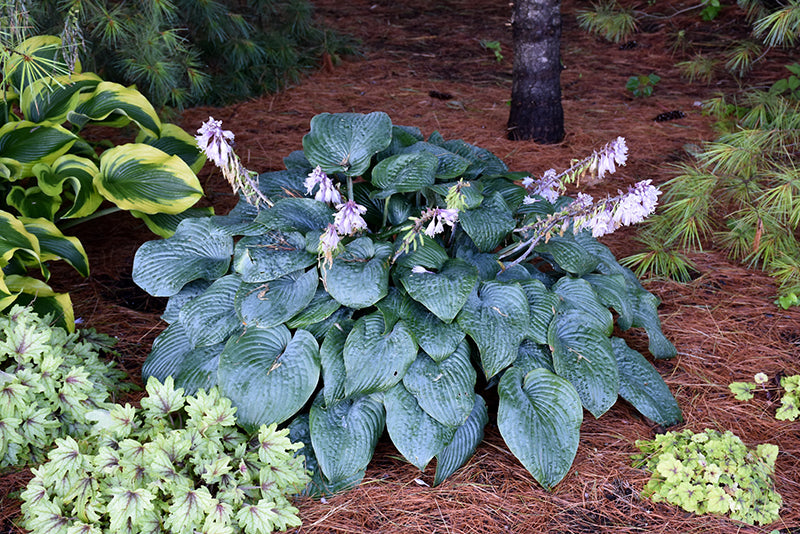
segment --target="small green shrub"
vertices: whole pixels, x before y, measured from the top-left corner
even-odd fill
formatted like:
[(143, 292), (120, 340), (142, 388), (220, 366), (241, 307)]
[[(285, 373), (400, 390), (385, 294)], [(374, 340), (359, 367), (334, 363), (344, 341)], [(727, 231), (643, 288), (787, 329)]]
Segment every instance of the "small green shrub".
[(630, 76), (626, 84), (626, 89), (632, 93), (634, 97), (648, 97), (652, 95), (655, 86), (661, 79), (658, 75), (651, 73), (648, 75), (644, 75)]
[(8, 314), (0, 315), (0, 414), (0, 467), (18, 466), (41, 462), (56, 439), (71, 435), (82, 439), (88, 432), (92, 424), (85, 418), (88, 412), (106, 404), (114, 393), (124, 388), (122, 381), (126, 375), (98, 357), (101, 351), (109, 351), (116, 340), (89, 330), (70, 334), (63, 329), (49, 325), (49, 317), (41, 318), (28, 307), (14, 306)]
[(776, 95), (787, 95), (792, 99), (800, 101), (800, 64), (795, 63), (795, 64), (784, 66), (792, 73), (786, 78), (780, 79), (773, 84), (770, 89), (770, 93)]
[(175, 390), (171, 379), (162, 384), (150, 378), (140, 409), (116, 404), (92, 411), (87, 415), (97, 422), (89, 435), (82, 439), (69, 437), (58, 439), (45, 464), (32, 470), (35, 475), (22, 495), (23, 526), (33, 534), (79, 533), (143, 534), (167, 532), (185, 534), (198, 532), (264, 534), (300, 525), (298, 511), (286, 497), (301, 490), (308, 481), (303, 457), (295, 452), (303, 445), (290, 443), (287, 430), (278, 431), (275, 426), (262, 426), (252, 439), (235, 428), (235, 407), (215, 389), (185, 397), (181, 389)]
[(778, 520), (782, 499), (774, 489), (772, 478), (779, 449), (773, 444), (759, 444), (755, 451), (749, 450), (740, 439), (729, 431), (723, 432), (711, 430), (696, 434), (688, 429), (678, 433), (673, 432), (657, 435), (653, 441), (637, 441), (636, 445), (643, 453), (635, 456), (638, 461), (636, 466), (644, 468), (653, 475), (644, 488), (643, 495), (656, 502), (665, 501), (697, 514), (721, 514), (749, 524), (768, 524)]
[(228, 146), (233, 134), (211, 120), (199, 130), (198, 140), (240, 192), (242, 200), (228, 216), (183, 221), (173, 237), (143, 244), (134, 256), (133, 280), (150, 294), (170, 297), (163, 317), (170, 326), (157, 338), (142, 371), (144, 377), (173, 378), (189, 392), (215, 385), (237, 405), (239, 421), (247, 428), (287, 421), (316, 469), (314, 493), (336, 491), (360, 482), (384, 427), (402, 456), (421, 470), (435, 457), (437, 485), (472, 457), (488, 420), (487, 406), (477, 391), (479, 379), (499, 389), (498, 425), (509, 448), (544, 487), (550, 488), (565, 476), (577, 451), (584, 408), (598, 418), (622, 396), (649, 418), (669, 425), (681, 419), (680, 409), (660, 376), (646, 359), (613, 334), (615, 308), (619, 328), (643, 327), (649, 336), (651, 353), (658, 358), (674, 357), (675, 349), (661, 331), (656, 309), (658, 302), (595, 238), (642, 219), (654, 210), (659, 191), (646, 180), (613, 198), (566, 197), (564, 183), (589, 173), (602, 178), (627, 161), (627, 146), (621, 137), (561, 173), (551, 169), (537, 180), (509, 169), (487, 150), (434, 133), (425, 140), (418, 129), (393, 125), (386, 114), (322, 114), (313, 118), (302, 149), (285, 158), (286, 170), (252, 176)]
[(577, 17), (578, 22), (581, 28), (589, 32), (599, 35), (608, 41), (616, 43), (628, 40), (637, 29), (638, 23), (632, 11), (621, 7), (616, 1), (612, 0), (592, 5), (593, 10), (579, 10)]
[[(779, 382), (784, 391), (781, 397), (781, 405), (776, 411), (775, 418), (779, 420), (788, 420), (793, 421), (800, 417), (800, 375), (782, 376)], [(771, 390), (773, 391), (778, 388), (771, 388), (767, 385), (768, 377), (763, 373), (757, 373), (754, 378), (754, 382), (734, 382), (729, 385), (729, 388), (737, 400), (748, 401), (754, 397), (754, 394), (759, 388), (764, 391)]]

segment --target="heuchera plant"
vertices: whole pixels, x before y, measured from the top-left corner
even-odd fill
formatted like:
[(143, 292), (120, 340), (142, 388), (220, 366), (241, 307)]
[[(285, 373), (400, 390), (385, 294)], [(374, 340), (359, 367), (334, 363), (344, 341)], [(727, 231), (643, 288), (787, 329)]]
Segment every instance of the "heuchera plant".
[(648, 418), (667, 426), (681, 419), (680, 410), (659, 374), (643, 356), (613, 334), (615, 309), (619, 328), (643, 327), (649, 336), (651, 353), (658, 358), (672, 357), (676, 350), (662, 334), (656, 311), (658, 300), (594, 238), (641, 219), (654, 209), (659, 191), (644, 181), (625, 193), (596, 201), (581, 193), (576, 200), (562, 195), (566, 183), (588, 172), (601, 178), (626, 162), (627, 148), (621, 137), (561, 173), (551, 170), (538, 179), (512, 172), (490, 152), (460, 140), (446, 141), (436, 132), (425, 141), (418, 129), (393, 125), (385, 112), (365, 114), (322, 114), (313, 118), (302, 148), (285, 159), (287, 170), (257, 175), (245, 169), (229, 147), (234, 135), (211, 120), (199, 130), (198, 143), (221, 168), (243, 199), (228, 215), (183, 221), (172, 238), (143, 244), (134, 258), (133, 280), (151, 294), (170, 297), (163, 318), (171, 325), (158, 337), (143, 368), (143, 377), (173, 378), (189, 392), (215, 385), (237, 405), (239, 421), (246, 427), (287, 422), (316, 475), (311, 493), (336, 491), (360, 482), (384, 427), (402, 455), (421, 470), (436, 457), (436, 485), (466, 462), (481, 440), (488, 417), (485, 400), (475, 392), (478, 383), (499, 388), (498, 426), (511, 451), (543, 486), (549, 489), (564, 477), (576, 454), (584, 408), (598, 418), (622, 396)]
[[(792, 375), (780, 377), (780, 384), (784, 391), (781, 400), (781, 406), (777, 408), (775, 415), (775, 419), (793, 421), (800, 417), (800, 375)], [(760, 388), (765, 391), (772, 389), (768, 384), (769, 379), (765, 373), (757, 373), (754, 377), (754, 382), (734, 382), (729, 385), (729, 388), (737, 400), (748, 401), (754, 397), (754, 392)]]
[(117, 340), (90, 330), (69, 334), (64, 329), (50, 325), (50, 317), (41, 318), (29, 308), (16, 305), (5, 315), (0, 316), (0, 467), (24, 465), (42, 461), (56, 439), (69, 435), (81, 437), (88, 433), (91, 423), (85, 419), (86, 413), (108, 402), (111, 394), (123, 388), (125, 374), (99, 358), (100, 351), (108, 351)]
[(303, 458), (295, 453), (301, 445), (290, 443), (287, 429), (277, 431), (275, 425), (262, 425), (252, 441), (235, 427), (235, 410), (228, 399), (220, 396), (216, 388), (187, 397), (168, 379), (163, 385), (151, 377), (139, 411), (129, 405), (111, 405), (88, 414), (97, 422), (88, 439), (58, 438), (46, 464), (32, 470), (34, 475), (23, 494), (23, 526), (33, 534), (152, 534), (167, 532), (174, 534), (266, 534), (302, 524), (287, 496), (299, 492), (308, 481)]
[(723, 433), (709, 429), (697, 434), (688, 429), (679, 433), (671, 432), (658, 435), (651, 441), (637, 441), (636, 445), (643, 452), (634, 458), (640, 460), (637, 465), (650, 471), (653, 475), (644, 488), (643, 494), (656, 502), (665, 501), (697, 514), (727, 514), (733, 519), (750, 524), (769, 524), (779, 519), (779, 510), (782, 503), (781, 497), (774, 489), (772, 478), (778, 453), (777, 446), (770, 444), (759, 444), (754, 451), (748, 449), (737, 436), (728, 431)]

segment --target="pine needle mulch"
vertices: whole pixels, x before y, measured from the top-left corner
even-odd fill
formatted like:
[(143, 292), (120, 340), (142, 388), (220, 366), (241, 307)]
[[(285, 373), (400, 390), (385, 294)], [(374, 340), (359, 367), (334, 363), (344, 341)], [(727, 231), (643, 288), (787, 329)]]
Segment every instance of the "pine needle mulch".
[[(685, 147), (715, 138), (710, 121), (695, 104), (721, 91), (736, 93), (737, 83), (723, 75), (712, 86), (686, 84), (673, 64), (687, 57), (672, 56), (668, 45), (677, 28), (714, 46), (714, 36), (746, 32), (745, 23), (703, 22), (690, 12), (675, 17), (649, 20), (625, 47), (601, 41), (577, 29), (575, 10), (590, 7), (574, 0), (563, 2), (562, 83), (567, 138), (551, 147), (505, 139), (511, 68), (510, 6), (490, 0), (352, 0), (316, 0), (317, 11), (332, 27), (363, 39), (363, 55), (314, 73), (281, 93), (226, 107), (188, 109), (179, 121), (191, 133), (211, 114), (236, 134), (236, 148), (248, 168), (261, 171), (282, 169), (282, 158), (300, 148), (311, 118), (318, 113), (387, 111), (395, 124), (419, 127), (426, 136), (437, 130), (447, 139), (461, 139), (492, 151), (513, 169), (537, 175), (552, 167), (561, 169), (620, 135), (629, 141), (629, 162), (609, 181), (582, 188), (597, 197), (646, 178), (659, 185), (671, 177), (668, 165), (686, 158)], [(683, 409), (685, 422), (675, 428), (731, 430), (750, 446), (769, 442), (779, 446), (775, 489), (783, 496), (782, 521), (766, 527), (752, 527), (717, 516), (698, 516), (639, 497), (648, 474), (631, 466), (636, 441), (661, 432), (621, 400), (597, 421), (586, 412), (577, 457), (567, 477), (550, 492), (543, 491), (508, 450), (492, 422), (474, 458), (441, 485), (432, 489), (433, 464), (423, 474), (403, 461), (386, 436), (381, 439), (362, 486), (322, 501), (301, 498), (297, 503), (303, 523), (298, 533), (569, 533), (766, 533), (778, 528), (782, 534), (800, 533), (800, 423), (774, 420), (777, 399), (760, 396), (746, 403), (735, 400), (727, 387), (731, 381), (750, 381), (756, 372), (765, 372), (776, 383), (780, 376), (800, 373), (800, 310), (783, 310), (773, 305), (775, 286), (771, 278), (730, 261), (713, 248), (692, 257), (699, 276), (689, 284), (658, 280), (645, 281), (646, 287), (664, 301), (659, 310), (665, 333), (679, 350), (676, 359), (654, 362)], [(158, 319), (164, 301), (143, 296), (130, 282), (131, 261), (140, 243), (153, 238), (135, 218), (120, 213), (76, 230), (91, 259), (92, 277), (82, 280), (62, 266), (54, 265), (53, 283), (71, 293), (77, 314), (87, 326), (118, 337), (119, 364), (139, 383), (138, 372), (154, 338), (166, 325)], [(21, 471), (0, 476), (0, 532), (23, 532), (10, 523), (20, 512), (12, 493), (22, 488), (29, 475)], [(210, 203), (222, 214), (234, 201), (220, 176), (207, 166), (201, 176)], [(662, 79), (651, 98), (635, 99), (624, 89), (628, 76), (656, 72)], [(749, 85), (767, 87), (794, 59), (778, 54), (746, 80)], [(633, 228), (602, 239), (620, 258), (638, 251)], [(622, 333), (630, 345), (646, 353), (647, 339), (640, 331)], [(500, 62), (480, 41), (499, 41), (504, 58)], [(680, 110), (686, 117), (662, 122), (653, 121), (658, 114)], [(670, 1), (658, 3), (663, 13), (671, 13), (686, 6)], [(490, 417), (495, 421), (496, 401), (489, 390)]]

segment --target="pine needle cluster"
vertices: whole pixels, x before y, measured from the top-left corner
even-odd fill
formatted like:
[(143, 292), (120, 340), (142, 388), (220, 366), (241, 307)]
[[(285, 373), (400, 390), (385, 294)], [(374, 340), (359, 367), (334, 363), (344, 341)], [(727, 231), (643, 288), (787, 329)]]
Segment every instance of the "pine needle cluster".
[(64, 14), (72, 13), (77, 19), (84, 38), (85, 45), (81, 58), (85, 67), (99, 73), (106, 79), (125, 84), (135, 84), (158, 109), (167, 106), (178, 108), (199, 104), (222, 105), (279, 89), (298, 80), (304, 72), (319, 65), (322, 57), (337, 61), (340, 55), (354, 52), (354, 42), (324, 27), (314, 18), (311, 4), (306, 0), (135, 0), (41, 0), (28, 7), (40, 33), (58, 33), (64, 26)]

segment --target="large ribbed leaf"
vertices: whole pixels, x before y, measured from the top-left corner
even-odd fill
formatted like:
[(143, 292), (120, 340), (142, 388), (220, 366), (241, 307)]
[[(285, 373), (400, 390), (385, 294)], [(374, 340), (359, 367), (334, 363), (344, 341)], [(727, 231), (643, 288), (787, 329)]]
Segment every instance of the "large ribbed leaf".
[(51, 164), (70, 149), (79, 137), (59, 125), (50, 123), (36, 123), (24, 120), (10, 122), (0, 127), (0, 154), (3, 159), (13, 160), (16, 164), (8, 167), (12, 172), (10, 179), (14, 181), (32, 175), (33, 166), (40, 163)]
[(161, 319), (168, 323), (172, 323), (179, 320), (180, 316), (180, 309), (187, 303), (193, 299), (203, 294), (207, 288), (212, 284), (207, 280), (195, 280), (185, 285), (179, 292), (168, 299), (164, 312), (162, 314)]
[(245, 283), (240, 286), (235, 298), (235, 305), (236, 311), (242, 323), (249, 327), (269, 328), (283, 323), (305, 308), (312, 300), (317, 289), (318, 281), (318, 274), (315, 267), (307, 271), (299, 270), (268, 282), (249, 284)]
[(311, 118), (309, 133), (303, 137), (303, 152), (312, 166), (320, 166), (325, 173), (342, 173), (349, 176), (359, 176), (364, 174), (369, 167), (372, 156), (388, 147), (391, 141), (392, 133), (391, 121), (386, 113), (374, 112), (369, 114), (343, 113), (335, 114), (323, 113)]
[(5, 199), (7, 205), (17, 211), (21, 216), (29, 218), (44, 218), (52, 221), (61, 204), (61, 198), (57, 197), (52, 197), (44, 193), (36, 186), (27, 187), (19, 186), (13, 186)]
[(178, 156), (191, 168), (193, 172), (198, 173), (202, 168), (206, 160), (205, 156), (199, 149), (195, 137), (190, 134), (175, 124), (166, 123), (161, 126), (160, 137), (153, 137), (148, 134), (146, 130), (141, 130), (135, 141), (144, 143), (159, 149), (168, 154)]
[(30, 306), (39, 316), (43, 317), (49, 314), (53, 317), (54, 324), (70, 332), (75, 332), (75, 319), (70, 297), (68, 293), (57, 293), (49, 286), (40, 280), (28, 276), (10, 275), (5, 277), (5, 284), (10, 295), (16, 294), (15, 302), (22, 306)]
[(36, 236), (38, 240), (40, 251), (40, 258), (42, 262), (54, 259), (63, 259), (78, 271), (84, 277), (89, 276), (89, 267), (88, 258), (82, 244), (76, 237), (66, 236), (50, 221), (42, 218), (30, 219), (22, 217), (18, 220), (23, 223), (26, 231)]
[(510, 209), (499, 193), (495, 193), (486, 197), (481, 205), (474, 209), (465, 210), (459, 213), (459, 221), (461, 226), (481, 252), (492, 252), (517, 225)]
[(591, 325), (610, 336), (613, 329), (613, 316), (606, 306), (600, 302), (597, 295), (588, 281), (565, 276), (552, 286), (551, 290), (563, 300), (564, 306), (580, 310), (586, 317), (591, 319)]
[(59, 76), (54, 79), (44, 78), (38, 80), (24, 89), (20, 97), (20, 108), (25, 119), (34, 122), (40, 122), (49, 121), (56, 124), (63, 124), (66, 120), (68, 111), (76, 107), (79, 100), (81, 91), (92, 90), (103, 80), (94, 73), (74, 73), (70, 75)]
[(88, 99), (83, 102), (72, 112), (68, 113), (67, 120), (81, 128), (90, 121), (102, 121), (113, 113), (123, 115), (136, 123), (152, 137), (159, 137), (161, 128), (161, 122), (151, 103), (140, 92), (133, 88), (127, 88), (119, 84), (111, 82), (100, 82)]
[(400, 276), (400, 281), (410, 296), (422, 304), (444, 322), (450, 323), (466, 303), (467, 299), (479, 280), (478, 271), (475, 267), (460, 259), (450, 259), (443, 264), (438, 272), (426, 272), (416, 273), (410, 270), (405, 270)]
[(290, 329), (301, 328), (323, 321), (329, 317), (342, 306), (337, 301), (333, 300), (324, 288), (318, 287), (312, 299), (305, 308), (285, 323)]
[(441, 483), (471, 458), (484, 436), (484, 429), (489, 420), (487, 407), (483, 398), (479, 395), (475, 395), (475, 403), (467, 420), (456, 431), (450, 443), (437, 456), (437, 462), (434, 480), (434, 486)]
[(613, 351), (618, 365), (620, 380), (620, 396), (630, 403), (644, 416), (663, 426), (670, 426), (683, 420), (681, 411), (675, 399), (659, 373), (639, 352), (628, 347), (623, 339), (615, 337), (611, 339)]
[(649, 344), (648, 349), (652, 355), (659, 359), (670, 358), (674, 357), (678, 353), (673, 344), (665, 337), (661, 329), (661, 325), (657, 311), (657, 307), (660, 301), (656, 296), (648, 292), (643, 290), (633, 293), (634, 303), (634, 309), (632, 327), (641, 327), (646, 330), (649, 340)]
[(393, 251), (390, 244), (382, 242), (373, 242), (369, 237), (363, 237), (355, 240), (347, 245), (345, 250), (336, 257), (330, 267), (322, 269), (328, 291), (332, 297), (343, 305), (356, 309), (360, 309), (373, 305), (388, 293), (389, 259)]
[(519, 345), (528, 331), (530, 318), (528, 302), (522, 289), (517, 283), (484, 282), (471, 294), (457, 319), (458, 324), (475, 342), (479, 349), (482, 367), (486, 377), (490, 378), (512, 363), (516, 357)]
[(24, 251), (36, 258), (39, 258), (40, 250), (38, 240), (34, 234), (27, 230), (22, 222), (10, 213), (0, 210), (0, 266), (5, 267), (18, 250)]
[(525, 294), (529, 304), (530, 316), (530, 322), (528, 331), (526, 337), (540, 344), (546, 344), (549, 326), (556, 312), (561, 305), (561, 298), (555, 293), (551, 291), (539, 280), (523, 280), (518, 282)]
[(590, 253), (580, 244), (575, 239), (570, 233), (565, 233), (564, 236), (553, 236), (546, 242), (542, 242), (536, 246), (535, 251), (541, 253), (551, 256), (557, 265), (566, 271), (576, 276), (582, 276), (594, 270), (600, 262), (599, 258)]
[(419, 153), (395, 155), (382, 160), (373, 169), (371, 175), (371, 183), (380, 190), (375, 198), (384, 198), (398, 192), (416, 192), (434, 183), (437, 160), (435, 156), (427, 152), (417, 152)]
[(184, 325), (180, 322), (174, 322), (158, 335), (154, 341), (150, 353), (142, 367), (142, 377), (145, 382), (152, 376), (163, 382), (168, 376), (173, 376), (179, 371), (182, 361), (192, 349), (192, 345)]
[(403, 318), (410, 332), (417, 343), (434, 361), (439, 362), (454, 352), (466, 334), (457, 323), (444, 323), (419, 303), (412, 301), (407, 308)]
[(320, 356), (324, 388), (325, 404), (331, 404), (346, 397), (345, 388), (346, 372), (343, 353), (346, 340), (354, 325), (352, 320), (347, 319), (335, 322), (329, 329), (320, 347)]
[(436, 179), (442, 181), (460, 177), (469, 165), (469, 162), (460, 156), (440, 146), (427, 142), (420, 141), (399, 151), (402, 154), (417, 154), (421, 153), (430, 154), (436, 157), (436, 164), (434, 168)]
[(463, 157), (469, 161), (470, 165), (464, 174), (466, 179), (472, 179), (482, 174), (491, 176), (504, 173), (509, 169), (503, 161), (488, 150), (465, 142), (466, 141), (460, 140), (450, 140), (439, 143), (444, 148)]
[(192, 207), (180, 213), (174, 214), (159, 213), (153, 214), (147, 214), (134, 210), (129, 211), (131, 215), (143, 221), (149, 230), (160, 237), (167, 238), (172, 236), (181, 222), (188, 218), (203, 218), (215, 215), (213, 207)]
[(285, 198), (277, 201), (272, 208), (260, 212), (256, 218), (256, 221), (268, 228), (288, 232), (294, 231), (305, 234), (313, 230), (324, 230), (329, 223), (333, 222), (333, 212), (325, 203), (309, 198)]
[(59, 197), (67, 183), (73, 198), (72, 207), (60, 218), (77, 218), (87, 216), (95, 212), (104, 199), (94, 188), (93, 182), (99, 171), (96, 165), (91, 160), (70, 154), (66, 154), (54, 161), (52, 165), (38, 164), (33, 167), (32, 171), (37, 178), (38, 185), (44, 193), (54, 197)]
[(381, 394), (362, 396), (355, 399), (347, 399), (326, 405), (321, 391), (317, 396), (309, 412), (309, 423), (311, 440), (318, 463), (325, 477), (332, 483), (352, 478), (356, 474), (364, 471), (373, 455), (376, 444), (385, 427), (385, 413)]
[(403, 384), (407, 391), (414, 396), (422, 409), (442, 425), (453, 427), (461, 426), (466, 420), (473, 408), (477, 374), (470, 360), (469, 353), (469, 345), (463, 341), (454, 353), (438, 363), (421, 351), (407, 371), (403, 379)]
[(243, 238), (236, 244), (233, 263), (234, 269), (241, 274), (244, 281), (251, 283), (271, 281), (285, 275), (312, 265), (316, 262), (316, 256), (306, 251), (306, 241), (304, 236), (297, 232), (286, 232), (270, 231), (260, 235), (252, 236)]
[(548, 334), (548, 342), (552, 350), (554, 367), (558, 375), (568, 380), (578, 393), (585, 408), (598, 418), (616, 402), (619, 389), (619, 377), (616, 362), (608, 335), (596, 327), (592, 315), (572, 307), (558, 312), (551, 324)]
[(499, 400), (497, 420), (501, 435), (511, 451), (539, 483), (548, 490), (564, 478), (572, 464), (578, 447), (583, 414), (579, 397), (569, 382), (544, 369), (535, 369), (525, 375), (518, 369), (511, 367), (503, 376), (498, 386)]
[(180, 321), (185, 327), (187, 335), (193, 347), (213, 345), (224, 342), (233, 332), (242, 327), (242, 322), (238, 317), (234, 308), (234, 297), (241, 284), (241, 279), (236, 275), (226, 275), (212, 283), (204, 293), (188, 302), (180, 309), (179, 316)]
[(146, 242), (135, 253), (133, 268), (133, 281), (152, 296), (173, 296), (188, 282), (198, 279), (216, 280), (227, 272), (233, 251), (233, 239), (214, 226), (210, 219), (187, 219), (180, 224), (175, 234), (168, 239)]
[(101, 195), (121, 208), (127, 210), (136, 210), (147, 214), (162, 213), (175, 214), (183, 212), (197, 202), (203, 193), (199, 180), (189, 166), (179, 156), (172, 156), (152, 146), (140, 143), (133, 143), (115, 147), (104, 152), (100, 160), (100, 173), (94, 178), (94, 184)]
[(297, 330), (293, 337), (285, 326), (267, 329), (249, 328), (242, 335), (231, 338), (220, 356), (218, 374), (221, 393), (230, 398), (237, 409), (237, 422), (249, 430), (253, 430), (264, 424), (280, 423), (288, 419), (301, 409), (313, 393), (318, 383), (320, 369), (319, 348), (313, 336), (304, 330)]
[(414, 396), (405, 389), (402, 383), (398, 383), (385, 393), (384, 404), (386, 411), (386, 428), (394, 445), (404, 458), (419, 469), (424, 470), (428, 462), (435, 456), (441, 452), (452, 439), (456, 430), (456, 426), (445, 426), (434, 419), (421, 408)]
[(591, 273), (583, 276), (583, 278), (590, 283), (600, 302), (605, 306), (614, 308), (619, 315), (617, 322), (623, 330), (628, 328), (632, 323), (633, 306), (625, 277), (620, 274), (603, 274)]
[(402, 321), (397, 322), (391, 331), (385, 333), (385, 323), (380, 312), (359, 318), (348, 336), (343, 349), (344, 362), (346, 371), (345, 392), (347, 397), (380, 391), (385, 391), (402, 380), (405, 373), (417, 356), (417, 347), (406, 326)]
[(440, 269), (449, 258), (447, 251), (443, 246), (433, 239), (423, 234), (415, 247), (399, 256), (396, 261), (397, 266), (410, 270), (417, 266), (421, 266), (427, 269), (431, 269), (436, 270)]

